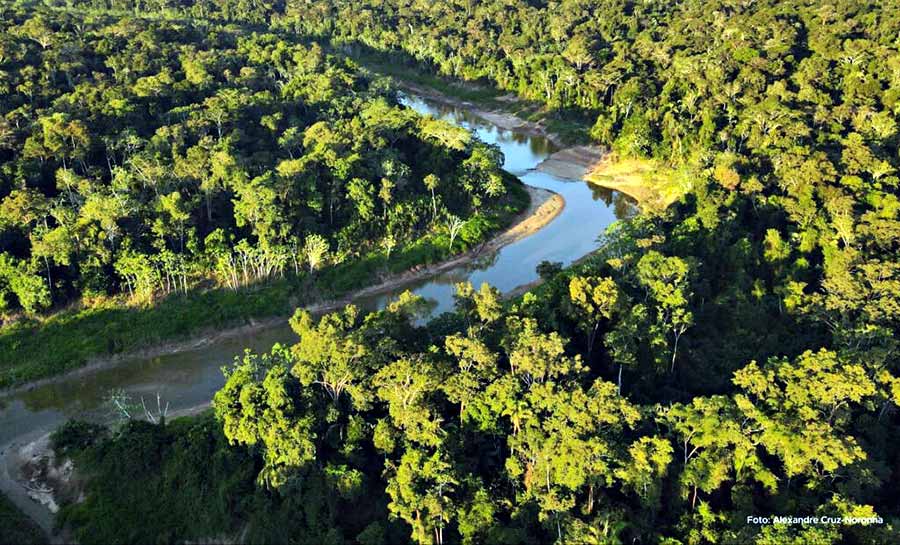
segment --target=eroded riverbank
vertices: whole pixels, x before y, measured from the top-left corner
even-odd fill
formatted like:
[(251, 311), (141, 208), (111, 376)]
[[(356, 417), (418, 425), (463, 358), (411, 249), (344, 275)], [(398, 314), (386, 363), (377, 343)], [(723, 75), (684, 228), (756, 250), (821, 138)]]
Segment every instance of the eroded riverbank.
[(583, 180), (607, 155), (606, 150), (599, 146), (583, 145), (563, 149), (551, 155), (535, 168), (539, 171), (544, 172), (560, 178), (572, 180)]

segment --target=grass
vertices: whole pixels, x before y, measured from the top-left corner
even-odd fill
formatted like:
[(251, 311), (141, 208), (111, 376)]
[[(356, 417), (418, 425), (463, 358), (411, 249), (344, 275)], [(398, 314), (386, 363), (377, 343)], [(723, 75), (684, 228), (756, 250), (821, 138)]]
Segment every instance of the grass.
[(46, 543), (47, 539), (41, 529), (29, 518), (23, 513), (5, 496), (0, 493), (0, 543), (23, 545)]
[(684, 172), (667, 167), (651, 159), (619, 159), (610, 154), (605, 160), (595, 166), (586, 176), (585, 180), (600, 186), (624, 193), (638, 201), (645, 210), (651, 211), (664, 209), (681, 198), (690, 188), (690, 177)]
[(93, 357), (125, 353), (164, 342), (182, 339), (206, 329), (230, 327), (247, 323), (250, 318), (287, 314), (290, 310), (291, 294), (297, 290), (287, 281), (280, 281), (238, 291), (223, 289), (190, 292), (186, 295), (171, 295), (150, 306), (128, 306), (119, 299), (111, 299), (93, 307), (63, 311), (42, 320), (34, 319), (22, 320), (0, 329), (0, 387), (9, 387), (69, 371), (84, 365)]
[(92, 307), (66, 310), (41, 319), (25, 319), (0, 328), (0, 388), (7, 388), (60, 374), (82, 367), (95, 358), (127, 353), (164, 343), (187, 339), (208, 331), (246, 325), (253, 319), (290, 315), (296, 306), (320, 299), (338, 298), (360, 288), (373, 284), (373, 280), (387, 273), (395, 274), (420, 265), (434, 264), (473, 247), (512, 222), (513, 218), (528, 206), (528, 196), (522, 184), (509, 174), (507, 180), (508, 196), (495, 208), (472, 216), (450, 250), (446, 235), (441, 232), (430, 232), (392, 253), (390, 259), (381, 251), (369, 253), (358, 259), (318, 271), (312, 281), (292, 277), (247, 287), (236, 291), (223, 288), (190, 291), (186, 294), (171, 295), (146, 306), (129, 306), (120, 298), (109, 299)]

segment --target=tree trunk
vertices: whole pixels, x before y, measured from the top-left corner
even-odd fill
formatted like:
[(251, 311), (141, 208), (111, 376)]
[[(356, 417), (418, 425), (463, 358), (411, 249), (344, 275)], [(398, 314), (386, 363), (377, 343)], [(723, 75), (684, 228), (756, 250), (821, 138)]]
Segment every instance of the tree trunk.
[(593, 348), (595, 342), (596, 336), (597, 331), (599, 327), (599, 322), (595, 323), (588, 336), (588, 348), (587, 352), (588, 362), (590, 362)]
[(680, 338), (680, 334), (676, 332), (675, 337), (675, 344), (674, 344), (672, 356), (670, 373), (674, 373), (675, 364), (678, 344)]
[(434, 190), (433, 188), (431, 191), (433, 210), (433, 217), (432, 222), (436, 222), (436, 202)]
[(50, 295), (52, 302), (53, 294), (53, 289), (49, 261), (46, 255), (43, 257), (47, 273), (48, 286)]

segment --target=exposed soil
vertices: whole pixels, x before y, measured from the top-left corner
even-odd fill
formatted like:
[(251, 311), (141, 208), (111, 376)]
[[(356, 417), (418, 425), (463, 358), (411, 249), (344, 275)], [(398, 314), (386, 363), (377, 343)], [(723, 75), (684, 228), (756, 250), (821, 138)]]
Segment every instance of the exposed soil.
[[(81, 499), (81, 484), (75, 477), (74, 466), (71, 460), (57, 461), (49, 444), (50, 433), (46, 433), (33, 439), (26, 438), (12, 442), (0, 448), (0, 490), (41, 528), (47, 536), (52, 536), (54, 516), (62, 502)], [(54, 535), (51, 543), (64, 543), (68, 541), (66, 535)]]
[(551, 155), (537, 166), (536, 170), (564, 179), (581, 180), (603, 160), (607, 153), (605, 149), (599, 146), (589, 145), (583, 145), (563, 149)]
[(669, 170), (659, 166), (655, 161), (644, 159), (620, 159), (608, 154), (595, 163), (585, 175), (584, 179), (591, 183), (626, 194), (636, 200), (644, 211), (651, 212), (663, 210), (681, 197), (684, 190), (672, 177)]

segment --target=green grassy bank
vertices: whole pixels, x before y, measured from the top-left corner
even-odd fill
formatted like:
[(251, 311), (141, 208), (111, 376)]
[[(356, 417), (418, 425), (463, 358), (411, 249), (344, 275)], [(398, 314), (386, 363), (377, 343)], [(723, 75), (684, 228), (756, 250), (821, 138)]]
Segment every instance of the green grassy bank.
[(222, 288), (190, 291), (186, 294), (175, 294), (145, 306), (130, 306), (122, 299), (110, 299), (95, 306), (62, 311), (49, 317), (20, 320), (0, 329), (0, 388), (7, 388), (60, 374), (82, 367), (92, 359), (132, 352), (140, 349), (190, 338), (209, 331), (244, 325), (253, 319), (287, 316), (298, 306), (341, 297), (369, 285), (380, 276), (400, 273), (417, 266), (435, 264), (475, 247), (509, 225), (529, 204), (528, 194), (521, 183), (510, 175), (507, 179), (507, 197), (492, 209), (477, 213), (470, 217), (450, 248), (448, 237), (441, 231), (430, 232), (401, 248), (394, 249), (389, 258), (384, 251), (372, 251), (358, 259), (322, 269), (313, 275), (286, 278), (237, 290)]

